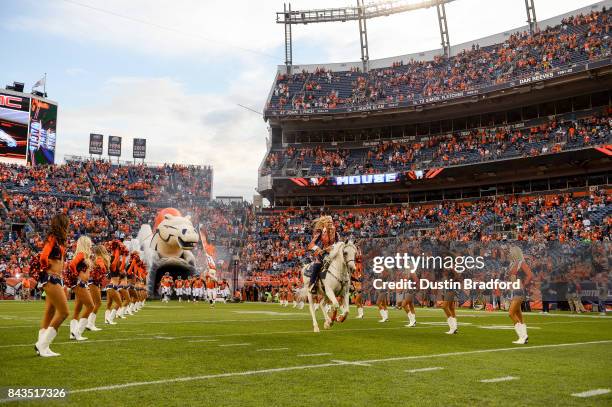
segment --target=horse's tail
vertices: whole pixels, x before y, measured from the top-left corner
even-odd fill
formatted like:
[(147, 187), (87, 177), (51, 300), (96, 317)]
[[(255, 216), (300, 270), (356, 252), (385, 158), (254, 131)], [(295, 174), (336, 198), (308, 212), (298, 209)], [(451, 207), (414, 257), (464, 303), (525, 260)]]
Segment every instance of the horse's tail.
[(308, 291), (307, 287), (303, 287), (299, 289), (298, 289), (296, 293), (296, 300), (298, 301), (302, 301), (306, 302), (307, 300)]

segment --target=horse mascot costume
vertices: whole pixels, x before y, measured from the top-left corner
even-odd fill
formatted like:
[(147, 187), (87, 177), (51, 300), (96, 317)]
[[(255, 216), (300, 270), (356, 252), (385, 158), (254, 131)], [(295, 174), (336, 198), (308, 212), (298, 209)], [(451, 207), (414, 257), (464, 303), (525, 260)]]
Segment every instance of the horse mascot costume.
[(176, 208), (166, 208), (158, 211), (153, 228), (147, 224), (142, 225), (137, 236), (144, 258), (150, 272), (148, 287), (150, 294), (154, 291), (156, 277), (168, 272), (188, 277), (196, 273), (194, 254), (191, 252), (199, 242), (199, 235), (193, 225), (189, 216), (183, 216)]

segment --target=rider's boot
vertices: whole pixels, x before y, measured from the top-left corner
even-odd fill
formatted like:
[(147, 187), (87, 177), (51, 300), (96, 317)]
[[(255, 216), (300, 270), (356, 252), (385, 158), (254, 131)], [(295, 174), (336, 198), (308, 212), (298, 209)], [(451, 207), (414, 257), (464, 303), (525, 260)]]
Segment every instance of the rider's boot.
[(316, 294), (317, 292), (316, 285), (320, 270), (321, 270), (322, 264), (320, 263), (313, 263), (312, 268), (312, 272), (308, 288), (311, 294)]

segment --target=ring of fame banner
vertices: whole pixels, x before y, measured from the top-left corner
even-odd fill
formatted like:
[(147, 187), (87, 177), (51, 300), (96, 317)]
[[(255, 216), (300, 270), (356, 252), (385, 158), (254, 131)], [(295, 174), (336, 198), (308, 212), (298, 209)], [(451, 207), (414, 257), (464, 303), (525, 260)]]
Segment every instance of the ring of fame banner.
[(117, 136), (109, 136), (108, 139), (108, 155), (111, 156), (120, 157), (121, 155), (121, 137)]
[(134, 140), (133, 138), (133, 158), (145, 159), (146, 155), (146, 139), (139, 138), (135, 138)]
[(102, 155), (103, 153), (103, 144), (104, 136), (100, 134), (95, 134), (91, 133), (90, 135), (89, 146), (89, 154), (93, 154)]

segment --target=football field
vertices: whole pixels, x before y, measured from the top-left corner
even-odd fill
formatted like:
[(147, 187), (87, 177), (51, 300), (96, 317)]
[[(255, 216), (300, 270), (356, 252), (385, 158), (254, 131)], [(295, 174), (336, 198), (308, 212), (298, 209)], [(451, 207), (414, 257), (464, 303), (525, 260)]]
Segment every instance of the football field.
[(103, 324), (103, 311), (99, 311), (98, 324), (102, 331), (84, 333), (90, 340), (83, 342), (69, 341), (66, 320), (51, 348), (62, 355), (56, 358), (35, 357), (34, 348), (43, 302), (20, 303), (0, 301), (0, 387), (65, 388), (68, 398), (56, 401), (13, 401), (2, 398), (4, 405), (144, 406), (153, 405), (175, 406), (196, 405), (225, 406), (347, 406), (409, 405), (421, 406), (498, 405), (601, 406), (612, 404), (612, 318), (597, 315), (531, 314), (526, 315), (530, 340), (528, 345), (513, 345), (516, 335), (505, 313), (463, 310), (458, 312), (459, 334), (445, 335), (447, 328), (442, 309), (417, 309), (417, 327), (407, 329), (404, 311), (390, 310), (390, 322), (380, 323), (375, 307), (366, 308), (364, 320), (356, 320), (354, 307), (347, 321), (328, 330), (313, 334), (308, 309), (283, 308), (276, 304), (221, 304), (212, 309), (205, 303), (150, 302), (137, 314), (110, 326)]

